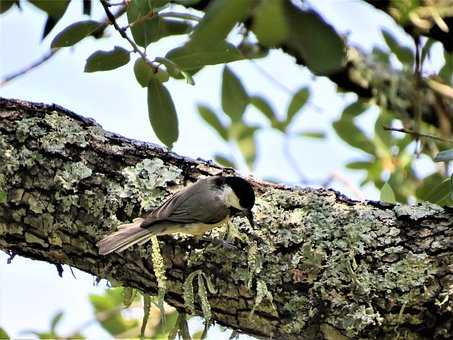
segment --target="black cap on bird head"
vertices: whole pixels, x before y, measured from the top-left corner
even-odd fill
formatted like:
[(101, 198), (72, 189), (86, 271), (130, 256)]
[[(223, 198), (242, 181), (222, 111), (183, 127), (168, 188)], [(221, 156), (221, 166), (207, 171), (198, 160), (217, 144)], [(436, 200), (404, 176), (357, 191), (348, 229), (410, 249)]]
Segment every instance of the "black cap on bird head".
[(224, 177), (224, 180), (227, 185), (229, 185), (239, 200), (240, 205), (245, 209), (249, 210), (253, 208), (255, 201), (255, 196), (254, 191), (252, 187), (249, 182), (240, 177), (234, 176), (229, 177)]

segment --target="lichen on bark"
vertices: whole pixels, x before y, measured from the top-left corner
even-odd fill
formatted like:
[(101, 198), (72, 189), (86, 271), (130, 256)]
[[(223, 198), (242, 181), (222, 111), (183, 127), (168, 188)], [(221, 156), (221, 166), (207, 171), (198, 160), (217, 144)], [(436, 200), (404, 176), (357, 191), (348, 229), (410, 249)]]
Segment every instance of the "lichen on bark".
[[(425, 204), (412, 207), (373, 202), (355, 202), (334, 191), (295, 188), (267, 183), (249, 178), (258, 196), (254, 210), (256, 225), (251, 227), (243, 217), (235, 217), (232, 221), (240, 236), (234, 240), (238, 250), (228, 250), (185, 236), (159, 236), (166, 278), (166, 301), (182, 311), (188, 311), (184, 303), (184, 284), (191, 273), (201, 270), (215, 290), (205, 289), (203, 304), (194, 298), (195, 313), (202, 315), (204, 310), (217, 322), (253, 335), (283, 338), (360, 338), (364, 339), (405, 337), (419, 339), (446, 338), (452, 333), (453, 283), (453, 214), (451, 209)], [(122, 253), (100, 257), (95, 243), (122, 222), (128, 221), (157, 206), (170, 194), (204, 176), (233, 173), (208, 162), (191, 160), (166, 151), (160, 147), (131, 140), (106, 132), (96, 123), (57, 106), (0, 99), (0, 190), (7, 194), (0, 206), (0, 248), (16, 252), (21, 255), (54, 263), (68, 264), (119, 284), (141, 290), (144, 294), (157, 294), (158, 286), (151, 263), (151, 246), (135, 247)], [(219, 237), (224, 233), (215, 229), (210, 236)], [(198, 291), (195, 279), (193, 290)]]

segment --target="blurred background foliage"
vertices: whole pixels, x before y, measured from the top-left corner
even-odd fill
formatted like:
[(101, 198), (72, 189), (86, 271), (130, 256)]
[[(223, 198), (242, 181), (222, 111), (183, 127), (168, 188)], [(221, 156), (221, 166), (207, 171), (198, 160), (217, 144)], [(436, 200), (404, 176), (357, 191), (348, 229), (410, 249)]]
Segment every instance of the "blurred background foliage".
[[(135, 0), (87, 1), (80, 1), (80, 11), (86, 16), (86, 20), (75, 22), (62, 30), (53, 38), (50, 51), (37, 66), (64, 48), (72, 47), (85, 38), (108, 39), (109, 34), (122, 34), (127, 48), (114, 46), (109, 50), (96, 50), (86, 61), (85, 72), (109, 71), (129, 64), (138, 86), (147, 88), (149, 121), (156, 135), (170, 149), (178, 138), (178, 116), (171, 96), (164, 83), (170, 79), (185, 81), (188, 86), (196, 85), (196, 75), (204, 66), (224, 64), (221, 82), (220, 111), (200, 102), (197, 107), (199, 116), (228, 146), (229, 153), (219, 153), (214, 156), (215, 161), (224, 166), (254, 172), (258, 154), (265, 154), (265, 145), (257, 145), (257, 134), (264, 130), (275, 130), (284, 142), (282, 151), (288, 163), (299, 176), (299, 185), (329, 186), (331, 179), (310, 178), (303, 174), (289, 148), (289, 139), (313, 138), (322, 142), (326, 137), (326, 131), (305, 129), (303, 125), (303, 115), (314, 94), (311, 85), (305, 85), (293, 94), (288, 90), (288, 102), (275, 107), (270, 104), (271, 92), (265, 95), (246, 91), (247, 79), (243, 79), (225, 64), (233, 61), (266, 58), (270, 49), (278, 48), (295, 57), (295, 61), (312, 72), (314, 78), (327, 77), (338, 85), (338, 95), (348, 92), (357, 93), (356, 99), (344, 108), (332, 127), (342, 141), (361, 152), (361, 157), (349, 161), (344, 167), (365, 174), (361, 186), (372, 184), (379, 190), (383, 201), (404, 203), (427, 202), (450, 206), (453, 201), (453, 177), (451, 173), (453, 116), (453, 2), (449, 0), (426, 0), (364, 1), (389, 15), (413, 39), (413, 46), (402, 45), (388, 30), (381, 31), (387, 48), (375, 47), (369, 54), (363, 55), (360, 50), (347, 45), (347, 37), (340, 36), (324, 18), (311, 7), (309, 2), (302, 1), (297, 5), (288, 0), (245, 0), (241, 1), (219, 0)], [(131, 289), (113, 288), (100, 295), (89, 296), (97, 321), (112, 337), (134, 337), (141, 333), (144, 337), (163, 338), (176, 336), (197, 339), (207, 334), (201, 329), (190, 336), (187, 329), (186, 316), (177, 314), (176, 310), (166, 305), (164, 318), (152, 302), (150, 308), (140, 294), (131, 295)], [(65, 14), (71, 0), (0, 0), (0, 14), (7, 15), (12, 8), (21, 7), (27, 1), (47, 15), (41, 38), (46, 37)], [(188, 37), (182, 46), (175, 46), (164, 55), (151, 57), (148, 48), (151, 43), (158, 43), (163, 38), (177, 35)], [(23, 331), (41, 338), (68, 338), (56, 332), (56, 327), (64, 315), (60, 312), (53, 317), (47, 332)], [(426, 73), (423, 66), (430, 59), (434, 44), (442, 48), (443, 61), (434, 72)], [(435, 164), (435, 171), (427, 174), (417, 170), (417, 160), (421, 158)], [(108, 19), (99, 22), (90, 17), (94, 6), (102, 6)], [(250, 109), (262, 115), (262, 124), (252, 123), (244, 117)], [(284, 88), (278, 78), (278, 70), (262, 70), (271, 81)], [(360, 123), (362, 118), (369, 111), (375, 112), (375, 119)], [(26, 72), (21, 72), (4, 77), (2, 85)], [(127, 17), (127, 26), (119, 26), (118, 21), (123, 16)], [(268, 180), (285, 182), (285, 173), (281, 177)], [(0, 329), (0, 338), (8, 336)], [(81, 336), (78, 330), (71, 337)]]

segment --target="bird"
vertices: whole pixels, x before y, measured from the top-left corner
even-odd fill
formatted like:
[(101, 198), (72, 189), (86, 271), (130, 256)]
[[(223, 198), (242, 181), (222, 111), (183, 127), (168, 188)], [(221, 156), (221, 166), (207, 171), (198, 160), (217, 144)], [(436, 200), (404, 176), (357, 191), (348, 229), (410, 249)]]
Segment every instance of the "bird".
[(120, 252), (136, 244), (145, 244), (153, 235), (157, 236), (178, 233), (200, 235), (227, 222), (230, 216), (239, 213), (244, 214), (252, 226), (254, 225), (252, 209), (255, 203), (255, 194), (250, 182), (238, 176), (212, 176), (204, 178), (174, 194), (161, 205), (151, 212), (143, 217), (135, 218), (132, 223), (119, 225), (117, 231), (101, 239), (97, 244), (100, 255), (106, 255), (115, 252)]

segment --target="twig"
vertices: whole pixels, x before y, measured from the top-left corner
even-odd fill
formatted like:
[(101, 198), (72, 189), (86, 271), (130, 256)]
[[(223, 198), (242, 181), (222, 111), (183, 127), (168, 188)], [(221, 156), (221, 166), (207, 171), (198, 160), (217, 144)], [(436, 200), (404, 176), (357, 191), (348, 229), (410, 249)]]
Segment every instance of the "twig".
[(131, 38), (126, 34), (125, 30), (121, 29), (117, 22), (116, 23), (116, 19), (110, 10), (108, 4), (106, 0), (100, 0), (101, 4), (103, 7), (107, 17), (113, 26), (119, 33), (122, 37), (128, 41), (132, 48), (134, 52), (138, 53), (144, 61), (148, 63), (152, 68), (157, 69), (156, 68), (147, 57), (145, 52), (143, 52)]
[(404, 133), (412, 135), (417, 137), (421, 137), (428, 138), (436, 140), (443, 142), (452, 143), (453, 145), (453, 140), (439, 137), (432, 135), (421, 133), (403, 128), (395, 128), (383, 126), (383, 129), (388, 131), (392, 131)]
[(27, 66), (4, 77), (0, 82), (0, 87), (5, 85), (8, 82), (27, 73), (37, 67), (44, 63), (55, 55), (60, 49), (52, 49), (54, 50), (50, 50), (39, 59)]

